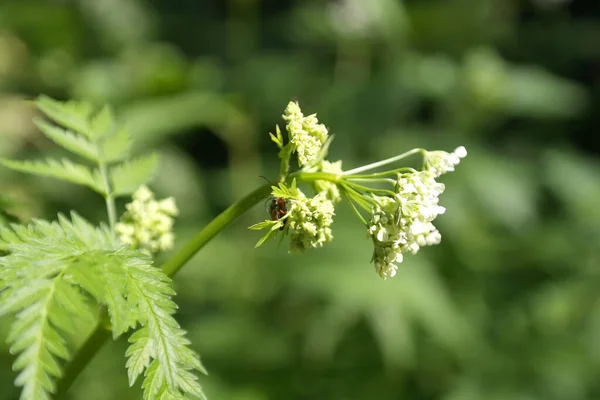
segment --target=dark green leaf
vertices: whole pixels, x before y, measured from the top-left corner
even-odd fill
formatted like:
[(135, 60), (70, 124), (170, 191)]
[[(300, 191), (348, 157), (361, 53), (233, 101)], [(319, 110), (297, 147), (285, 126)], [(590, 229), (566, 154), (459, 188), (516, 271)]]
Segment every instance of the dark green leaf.
[(74, 163), (66, 159), (59, 160), (50, 159), (35, 161), (21, 161), (4, 159), (0, 159), (0, 164), (8, 168), (18, 171), (37, 175), (50, 177), (66, 181), (77, 184), (84, 185), (103, 195), (106, 194), (99, 176), (84, 165)]

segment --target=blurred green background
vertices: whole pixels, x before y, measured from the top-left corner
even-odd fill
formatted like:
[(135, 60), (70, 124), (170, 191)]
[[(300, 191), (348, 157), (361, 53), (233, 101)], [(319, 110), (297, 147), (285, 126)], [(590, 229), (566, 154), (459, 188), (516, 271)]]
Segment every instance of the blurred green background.
[[(417, 147), (450, 150), (464, 144), (470, 153), (453, 174), (444, 177), (447, 189), (441, 203), (449, 210), (437, 220), (443, 243), (406, 258), (396, 278), (382, 282), (369, 262), (372, 249), (364, 229), (343, 204), (337, 211), (334, 242), (325, 249), (294, 256), (272, 243), (254, 250), (259, 234), (245, 227), (267, 217), (262, 203), (216, 238), (175, 277), (180, 319), (211, 374), (201, 379), (211, 400), (311, 399), (574, 400), (600, 398), (600, 174), (598, 128), (600, 121), (600, 3), (557, 0), (346, 0), (331, 1), (180, 0), (0, 0), (0, 157), (26, 158), (59, 152), (30, 122), (35, 110), (21, 100), (43, 93), (61, 99), (85, 99), (114, 105), (136, 140), (136, 153), (157, 147), (163, 159), (154, 187), (160, 196), (175, 195), (182, 213), (177, 224), (178, 247), (225, 207), (277, 173), (276, 147), (268, 138), (289, 99), (297, 96), (306, 114), (315, 112), (336, 136), (329, 159), (342, 159), (348, 169)], [(25, 220), (75, 209), (94, 222), (106, 218), (102, 199), (82, 188), (0, 170), (0, 207)], [(73, 386), (70, 399), (140, 399), (140, 389), (127, 387), (123, 338), (106, 346)], [(0, 347), (0, 399), (17, 399), (11, 356), (3, 343)], [(5, 339), (9, 320), (0, 320), (0, 335)]]

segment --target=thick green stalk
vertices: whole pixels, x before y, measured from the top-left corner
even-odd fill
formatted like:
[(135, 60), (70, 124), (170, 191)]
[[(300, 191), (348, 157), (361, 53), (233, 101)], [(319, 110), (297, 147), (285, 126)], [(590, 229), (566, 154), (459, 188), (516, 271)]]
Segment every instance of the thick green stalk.
[(191, 258), (216, 235), (227, 226), (268, 195), (271, 191), (271, 185), (267, 184), (260, 187), (228, 208), (216, 217), (182, 248), (162, 266), (163, 271), (169, 276), (176, 274), (187, 261)]
[[(229, 207), (216, 217), (162, 266), (163, 271), (169, 276), (175, 275), (183, 266), (192, 257), (215, 236), (226, 227), (260, 201), (269, 195), (271, 191), (271, 184), (267, 184), (260, 187)], [(66, 368), (64, 378), (59, 382), (56, 397), (61, 397), (68, 391), (72, 384), (110, 336), (110, 332), (105, 328), (105, 324), (101, 323), (96, 329)], [(288, 181), (295, 178), (299, 181), (308, 182), (318, 180), (325, 180), (335, 182), (340, 182), (340, 176), (335, 174), (322, 172), (297, 172), (289, 175)]]
[[(56, 398), (62, 398), (66, 393), (79, 375), (85, 368), (94, 356), (104, 345), (111, 336), (110, 330), (106, 328), (103, 322), (100, 322), (94, 331), (80, 349), (74, 358), (67, 366), (63, 378), (58, 382), (57, 389)], [(108, 317), (104, 311), (100, 319), (102, 321)]]
[[(271, 191), (271, 185), (267, 184), (260, 187), (229, 207), (216, 217), (182, 248), (162, 266), (163, 271), (169, 276), (176, 274), (187, 261), (192, 257), (217, 234), (256, 204), (262, 199), (269, 195)], [(87, 365), (110, 337), (110, 333), (101, 322), (67, 367), (63, 378), (58, 385), (56, 398), (60, 398), (68, 391), (72, 384)]]

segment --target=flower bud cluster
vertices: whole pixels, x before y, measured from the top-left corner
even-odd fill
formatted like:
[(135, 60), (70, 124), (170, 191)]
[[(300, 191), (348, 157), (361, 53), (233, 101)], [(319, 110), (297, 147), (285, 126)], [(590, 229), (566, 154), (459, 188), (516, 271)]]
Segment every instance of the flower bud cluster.
[(332, 231), (330, 227), (333, 222), (334, 210), (334, 206), (331, 200), (327, 199), (322, 192), (311, 198), (307, 197), (298, 189), (298, 196), (292, 200), (287, 219), (287, 228), (290, 235), (290, 251), (294, 251), (301, 252), (307, 249), (321, 247), (333, 239)]
[(319, 153), (328, 136), (328, 130), (323, 124), (319, 124), (315, 113), (305, 117), (297, 102), (291, 101), (286, 108), (283, 117), (287, 124), (286, 126), (293, 149), (297, 153), (299, 165), (302, 166), (310, 165), (318, 159)]
[(133, 200), (125, 206), (127, 210), (121, 218), (121, 221), (116, 224), (115, 229), (119, 236), (121, 242), (151, 253), (168, 250), (173, 247), (174, 241), (174, 235), (172, 231), (175, 216), (179, 213), (173, 197), (169, 197), (165, 199), (156, 201), (153, 193), (147, 186), (141, 186), (132, 196)]
[(377, 273), (383, 278), (393, 277), (398, 269), (397, 264), (402, 262), (404, 253), (409, 252), (416, 254), (421, 247), (437, 244), (441, 241), (441, 235), (432, 222), (439, 214), (445, 213), (445, 208), (439, 205), (439, 196), (444, 190), (444, 185), (435, 181), (436, 172), (427, 170), (419, 172), (404, 174), (399, 174), (395, 187), (395, 197), (385, 197), (373, 196), (376, 203), (368, 227), (368, 233), (372, 237), (374, 245), (373, 261)]

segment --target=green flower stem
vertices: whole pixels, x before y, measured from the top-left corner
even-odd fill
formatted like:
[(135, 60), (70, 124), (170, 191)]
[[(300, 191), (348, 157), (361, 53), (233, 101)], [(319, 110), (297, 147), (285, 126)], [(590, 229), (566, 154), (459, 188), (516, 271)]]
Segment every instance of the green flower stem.
[(367, 165), (350, 170), (344, 172), (343, 175), (350, 175), (365, 171), (371, 170), (397, 161), (405, 158), (411, 155), (419, 153), (425, 154), (426, 150), (421, 148), (416, 148), (409, 151), (399, 155)]
[[(191, 258), (215, 236), (222, 230), (260, 201), (269, 195), (271, 191), (271, 184), (267, 184), (260, 187), (232, 205), (216, 217), (162, 266), (163, 271), (169, 276), (176, 274), (187, 261)], [(79, 375), (89, 363), (111, 335), (110, 331), (106, 329), (104, 323), (101, 323), (83, 345), (67, 367), (63, 379), (59, 382), (56, 397), (59, 398), (65, 394)], [(295, 178), (299, 181), (309, 182), (317, 180), (325, 180), (340, 183), (341, 177), (335, 174), (319, 172), (312, 173), (306, 172), (297, 172), (290, 175), (289, 179)]]
[(232, 205), (216, 217), (162, 266), (162, 268), (166, 275), (172, 276), (178, 272), (186, 262), (190, 259), (216, 235), (227, 226), (247, 211), (261, 200), (268, 196), (271, 191), (271, 185), (267, 184), (260, 187), (248, 195)]
[(366, 226), (367, 226), (367, 222), (359, 211), (346, 191), (343, 191), (343, 195), (346, 200), (351, 207), (351, 208), (362, 223)]
[(361, 191), (369, 193), (380, 193), (392, 196), (393, 197), (396, 193), (390, 190), (384, 189), (371, 188), (348, 181), (346, 184), (351, 187), (358, 191)]
[[(65, 395), (73, 383), (95, 355), (104, 345), (111, 336), (110, 330), (106, 328), (103, 322), (100, 322), (94, 331), (79, 350), (73, 359), (66, 367), (63, 377), (58, 383), (55, 398), (60, 399)], [(101, 321), (108, 317), (105, 311), (104, 311), (101, 317)]]
[(384, 183), (388, 183), (393, 185), (396, 184), (396, 180), (388, 178), (359, 178), (350, 177), (346, 178), (346, 181), (351, 182), (365, 182), (372, 183), (377, 182)]
[(115, 202), (110, 185), (108, 174), (108, 170), (106, 164), (100, 162), (99, 167), (100, 172), (104, 185), (104, 190), (106, 194), (105, 198), (107, 209), (110, 227), (114, 230), (116, 223), (117, 218)]
[[(176, 274), (187, 261), (192, 257), (218, 233), (257, 203), (271, 193), (271, 184), (265, 184), (237, 202), (232, 205), (216, 217), (162, 266), (163, 271), (169, 276)], [(72, 384), (83, 370), (89, 363), (111, 335), (109, 330), (105, 329), (105, 324), (101, 322), (97, 328), (87, 340), (67, 367), (63, 379), (58, 383), (57, 398), (62, 397), (68, 390)]]
[(106, 201), (107, 209), (109, 220), (110, 227), (113, 229), (115, 228), (117, 218), (116, 215), (116, 209), (114, 197), (112, 195), (106, 197)]
[(398, 168), (377, 173), (367, 174), (358, 174), (346, 175), (346, 172), (344, 172), (344, 176), (346, 180), (371, 179), (382, 178), (388, 176), (395, 176), (399, 173), (411, 173), (418, 172), (414, 168), (406, 167)]
[(346, 183), (342, 183), (341, 186), (347, 194), (352, 199), (367, 212), (370, 212), (372, 208), (376, 203), (375, 200), (360, 193)]

